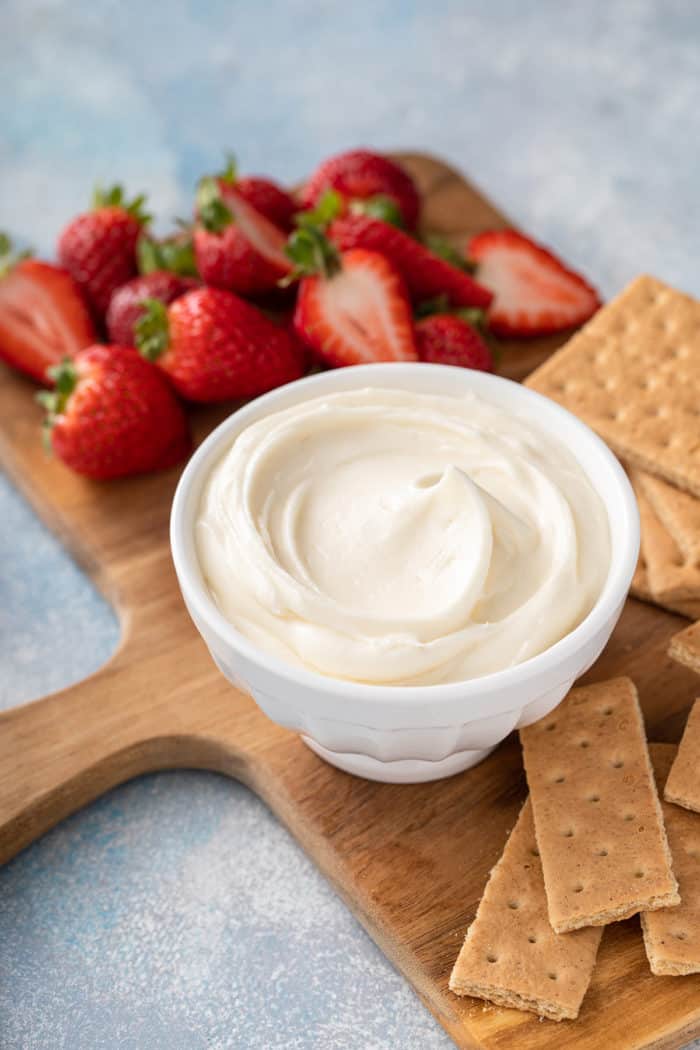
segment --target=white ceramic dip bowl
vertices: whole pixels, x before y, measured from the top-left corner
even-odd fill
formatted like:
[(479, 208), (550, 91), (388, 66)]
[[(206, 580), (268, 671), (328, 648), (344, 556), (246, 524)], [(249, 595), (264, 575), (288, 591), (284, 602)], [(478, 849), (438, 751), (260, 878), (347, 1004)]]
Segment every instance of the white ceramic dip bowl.
[[(609, 449), (589, 428), (560, 406), (519, 384), (486, 373), (437, 365), (407, 363), (363, 366), (329, 371), (289, 384), (245, 405), (217, 427), (197, 450), (184, 471), (175, 494), (171, 517), (171, 546), (176, 572), (187, 608), (221, 672), (236, 686), (249, 692), (270, 719), (301, 734), (306, 743), (325, 760), (350, 773), (385, 782), (420, 782), (449, 776), (476, 764), (511, 732), (548, 714), (603, 651), (622, 610), (638, 558), (639, 524), (636, 502), (625, 472)], [(197, 557), (195, 528), (203, 487), (214, 464), (242, 430), (264, 416), (331, 393), (377, 387), (453, 396), (471, 391), (500, 408), (511, 411), (569, 449), (596, 490), (608, 514), (610, 537), (610, 566), (603, 588), (592, 610), (574, 630), (540, 654), (505, 670), (461, 682), (423, 686), (371, 685), (332, 678), (290, 665), (254, 645), (221, 615), (207, 588)]]

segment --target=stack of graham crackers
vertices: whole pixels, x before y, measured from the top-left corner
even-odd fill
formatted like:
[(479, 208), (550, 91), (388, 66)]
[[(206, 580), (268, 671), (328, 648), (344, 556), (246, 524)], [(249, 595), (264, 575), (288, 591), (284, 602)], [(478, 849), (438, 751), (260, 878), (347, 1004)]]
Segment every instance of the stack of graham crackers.
[(637, 279), (528, 379), (527, 385), (560, 403), (593, 427), (628, 466), (639, 504), (642, 527), (641, 556), (631, 593), (695, 620), (700, 619), (700, 303), (646, 275)]
[[(622, 678), (574, 690), (553, 713), (520, 733), (530, 795), (492, 873), (451, 975), (450, 988), (455, 992), (530, 1011), (554, 1020), (575, 1019), (591, 978), (604, 925), (640, 914), (647, 957), (653, 974), (678, 975), (700, 972), (700, 814), (700, 787), (696, 764), (700, 758), (700, 700), (695, 706), (678, 753), (671, 745), (647, 745), (636, 690), (630, 679)], [(665, 783), (664, 802), (658, 793)]]
[[(592, 975), (604, 926), (639, 913), (651, 973), (675, 976), (700, 972), (700, 700), (694, 706), (680, 746), (647, 744), (635, 687), (628, 678), (573, 690), (551, 715), (520, 733), (530, 795), (492, 873), (450, 978), (451, 990), (559, 1020), (576, 1018)], [(565, 406), (596, 430), (627, 465), (638, 499), (642, 529), (641, 554), (631, 593), (700, 621), (700, 303), (649, 277), (640, 277), (529, 378), (526, 384)], [(700, 622), (673, 637), (669, 651), (675, 659), (700, 673)]]

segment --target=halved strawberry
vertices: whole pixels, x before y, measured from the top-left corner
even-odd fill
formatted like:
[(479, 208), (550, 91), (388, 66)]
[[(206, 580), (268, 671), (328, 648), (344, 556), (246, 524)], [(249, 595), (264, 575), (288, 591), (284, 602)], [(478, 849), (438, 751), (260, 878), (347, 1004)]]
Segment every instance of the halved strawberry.
[(336, 366), (417, 359), (410, 306), (402, 279), (389, 262), (379, 253), (358, 249), (339, 254), (317, 229), (298, 230), (290, 240), (290, 256), (298, 262), (297, 274), (306, 274), (300, 282), (293, 324), (298, 336), (326, 363)]
[(416, 304), (443, 295), (452, 306), (487, 307), (493, 296), (486, 287), (474, 280), (468, 272), (453, 265), (395, 226), (376, 218), (360, 214), (346, 214), (332, 222), (328, 230), (328, 237), (343, 251), (358, 247), (378, 252), (385, 256), (402, 276), (412, 299)]
[(234, 185), (226, 185), (224, 193), (217, 179), (207, 178), (202, 181), (198, 193), (197, 207), (199, 224), (194, 233), (195, 254), (199, 273), (206, 284), (242, 295), (259, 295), (276, 289), (279, 280), (291, 271), (292, 266), (285, 253), (286, 234), (246, 200)]
[(557, 332), (581, 325), (591, 317), (601, 304), (597, 292), (581, 275), (569, 269), (551, 252), (514, 230), (498, 230), (479, 234), (470, 241), (468, 251), (470, 259), (477, 263), (477, 276), (495, 295), (489, 311), (489, 326), (495, 334), (510, 337), (529, 337)]
[(222, 195), (225, 200), (228, 189), (232, 187), (253, 207), (278, 227), (288, 232), (292, 229), (294, 216), (298, 209), (297, 203), (289, 193), (269, 178), (260, 176), (239, 176), (235, 156), (228, 154), (226, 168), (215, 177)]
[[(50, 264), (29, 258), (23, 258), (0, 274), (0, 357), (15, 368), (43, 382), (47, 381), (46, 369), (95, 341), (95, 333), (89, 312), (74, 281), (66, 271)], [(9, 242), (4, 238), (1, 247), (9, 252)]]

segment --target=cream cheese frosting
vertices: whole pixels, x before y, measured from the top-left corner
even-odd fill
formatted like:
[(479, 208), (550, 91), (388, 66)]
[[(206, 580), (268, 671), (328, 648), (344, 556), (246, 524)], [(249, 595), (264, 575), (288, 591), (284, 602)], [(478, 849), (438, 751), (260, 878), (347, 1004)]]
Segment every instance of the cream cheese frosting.
[(431, 684), (460, 681), (505, 669), (545, 650), (581, 623), (599, 596), (609, 568), (610, 546), (607, 511), (569, 449), (530, 423), (475, 395), (438, 396), (397, 389), (370, 388), (306, 400), (247, 426), (215, 465), (204, 487), (196, 525), (197, 552), (205, 581), (222, 615), (253, 643), (291, 664), (335, 678), (375, 684)]

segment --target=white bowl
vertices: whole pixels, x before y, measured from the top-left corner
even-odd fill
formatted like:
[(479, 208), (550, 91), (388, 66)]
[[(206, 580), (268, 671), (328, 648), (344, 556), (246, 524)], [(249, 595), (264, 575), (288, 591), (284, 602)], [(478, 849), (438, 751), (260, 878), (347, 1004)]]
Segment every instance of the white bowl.
[[(247, 690), (270, 719), (301, 734), (306, 743), (325, 760), (350, 773), (385, 782), (420, 782), (449, 776), (476, 764), (512, 731), (546, 716), (603, 651), (621, 612), (638, 558), (639, 522), (636, 502), (629, 481), (615, 457), (591, 430), (559, 405), (516, 383), (489, 374), (445, 366), (409, 363), (363, 366), (330, 371), (289, 384), (245, 405), (216, 428), (192, 457), (179, 482), (171, 513), (171, 546), (176, 571), (186, 606), (220, 670), (235, 686)], [(579, 626), (541, 654), (503, 671), (461, 682), (424, 686), (378, 686), (343, 681), (294, 667), (257, 648), (220, 614), (203, 580), (195, 548), (195, 524), (203, 484), (217, 459), (246, 426), (268, 414), (324, 394), (367, 387), (386, 387), (453, 395), (472, 390), (500, 407), (512, 410), (570, 448), (607, 508), (611, 539), (611, 567), (597, 603)]]

